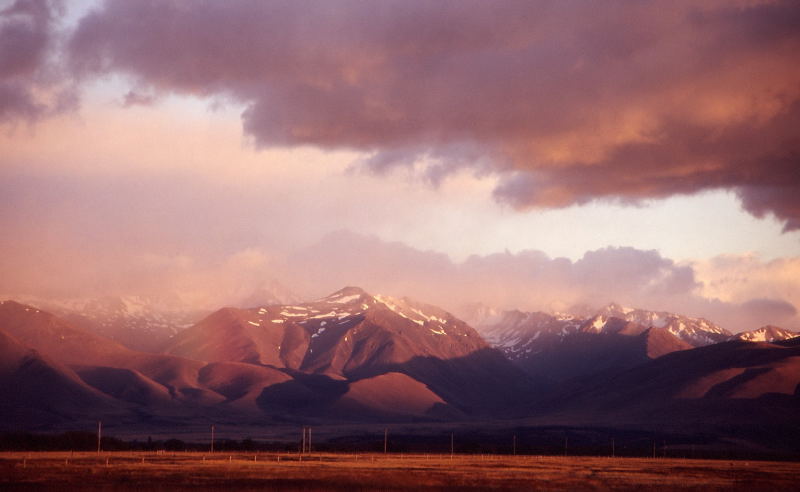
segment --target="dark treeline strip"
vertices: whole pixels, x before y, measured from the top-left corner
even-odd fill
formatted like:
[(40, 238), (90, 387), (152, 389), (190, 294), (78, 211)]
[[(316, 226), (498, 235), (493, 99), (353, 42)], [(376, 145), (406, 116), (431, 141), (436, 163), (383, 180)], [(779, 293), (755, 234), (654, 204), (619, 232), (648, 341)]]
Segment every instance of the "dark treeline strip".
[[(97, 447), (97, 434), (89, 432), (74, 431), (57, 434), (38, 434), (23, 432), (0, 433), (0, 451), (95, 451)], [(145, 441), (132, 440), (126, 441), (109, 436), (103, 436), (101, 440), (101, 450), (106, 451), (156, 451), (160, 450), (175, 451), (209, 451), (209, 444), (185, 442), (179, 439), (153, 440), (149, 438)], [(292, 451), (293, 447), (282, 443), (278, 444), (254, 441), (250, 439), (237, 440), (223, 439), (214, 443), (215, 450), (224, 451)]]
[[(452, 451), (457, 454), (597, 456), (673, 458), (765, 460), (800, 460), (800, 435), (767, 436), (776, 446), (766, 448), (762, 446), (744, 445), (741, 439), (730, 439), (712, 434), (685, 434), (624, 431), (617, 429), (553, 427), (524, 427), (500, 433), (462, 430), (453, 433)], [(67, 432), (59, 434), (37, 434), (25, 432), (0, 432), (0, 451), (95, 451), (97, 447), (97, 434), (90, 432)], [(447, 454), (451, 453), (451, 432), (445, 431), (422, 434), (393, 433), (389, 431), (387, 449), (391, 453), (416, 453)], [(187, 442), (177, 439), (155, 440), (151, 439), (126, 441), (110, 436), (103, 436), (101, 444), (102, 451), (183, 451), (210, 452), (209, 442)], [(383, 431), (327, 439), (314, 443), (312, 451), (330, 453), (382, 453), (384, 449)], [(219, 439), (214, 442), (214, 451), (261, 452), (300, 452), (301, 442), (257, 440), (246, 438), (241, 440)]]

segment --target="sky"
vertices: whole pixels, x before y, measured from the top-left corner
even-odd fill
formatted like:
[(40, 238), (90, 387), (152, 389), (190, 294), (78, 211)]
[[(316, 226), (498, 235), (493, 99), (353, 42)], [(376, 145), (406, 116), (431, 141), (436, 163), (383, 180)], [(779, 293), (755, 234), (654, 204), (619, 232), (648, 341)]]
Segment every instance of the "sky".
[(471, 302), (506, 309), (565, 311), (598, 307), (610, 302), (706, 317), (735, 332), (769, 323), (800, 330), (800, 64), (800, 7), (794, 1), (500, 1), (488, 8), (480, 1), (121, 1), (0, 0), (0, 293), (6, 296), (178, 295), (188, 303), (210, 307), (232, 304), (257, 288), (277, 282), (302, 297), (322, 296), (345, 285), (439, 304), (459, 314)]

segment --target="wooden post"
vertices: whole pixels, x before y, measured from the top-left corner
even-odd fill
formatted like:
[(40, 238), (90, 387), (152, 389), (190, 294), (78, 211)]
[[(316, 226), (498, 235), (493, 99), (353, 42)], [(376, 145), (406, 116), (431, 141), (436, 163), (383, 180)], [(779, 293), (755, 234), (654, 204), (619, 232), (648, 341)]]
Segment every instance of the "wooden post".
[(514, 456), (516, 456), (516, 435), (513, 436), (513, 441), (512, 450)]
[(99, 454), (101, 450), (101, 444), (102, 426), (102, 422), (98, 421), (97, 442), (97, 453)]
[(388, 446), (388, 428), (385, 428), (384, 433), (384, 454), (388, 453), (387, 452)]
[(213, 453), (214, 451), (215, 430), (215, 427), (212, 423), (211, 428), (211, 438), (210, 453)]
[(307, 441), (308, 449), (308, 453), (310, 454), (312, 449), (311, 434), (311, 427), (308, 427), (308, 443)]
[(615, 440), (616, 439), (612, 438), (612, 457), (615, 457)]
[(454, 453), (454, 433), (451, 432), (451, 444), (450, 448), (451, 452), (451, 459), (453, 459)]
[(568, 437), (565, 437), (564, 452), (564, 456), (566, 457), (568, 453)]

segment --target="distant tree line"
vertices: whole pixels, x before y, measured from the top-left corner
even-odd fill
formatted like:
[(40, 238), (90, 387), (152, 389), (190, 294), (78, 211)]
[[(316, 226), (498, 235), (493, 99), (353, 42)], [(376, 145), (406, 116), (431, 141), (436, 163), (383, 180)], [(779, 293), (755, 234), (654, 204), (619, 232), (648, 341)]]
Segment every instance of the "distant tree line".
[[(75, 431), (58, 434), (39, 434), (24, 432), (12, 432), (0, 433), (0, 451), (95, 451), (97, 447), (97, 434), (90, 432)], [(126, 441), (110, 436), (104, 436), (101, 440), (101, 449), (107, 451), (155, 451), (159, 450), (174, 451), (209, 451), (209, 445), (204, 443), (191, 443), (178, 439), (154, 440), (150, 437), (145, 441), (134, 440)], [(222, 451), (293, 451), (295, 446), (282, 443), (257, 442), (249, 438), (240, 441), (229, 439), (220, 439), (215, 442), (215, 450)]]
[[(715, 435), (658, 433), (604, 429), (554, 427), (514, 428), (513, 433), (473, 432), (456, 433), (453, 442), (453, 451), (458, 454), (503, 454), (534, 455), (659, 457), (709, 459), (745, 459), (800, 460), (799, 433), (781, 436), (768, 436), (777, 446), (772, 449), (755, 449)], [(58, 434), (37, 434), (25, 432), (12, 432), (0, 433), (0, 451), (95, 451), (97, 447), (97, 436), (94, 432), (77, 431)], [(388, 453), (429, 453), (450, 454), (451, 432), (436, 432), (425, 434), (394, 434), (390, 431), (388, 435)], [(188, 442), (175, 438), (160, 440), (147, 439), (126, 441), (110, 436), (103, 436), (101, 442), (102, 451), (183, 451), (206, 452), (210, 450), (209, 442)], [(384, 433), (380, 432), (344, 436), (314, 443), (312, 452), (381, 453), (384, 448)], [(301, 448), (299, 428), (297, 442), (244, 439), (215, 439), (214, 452), (299, 452)]]
[[(97, 449), (97, 434), (89, 432), (75, 431), (59, 434), (39, 434), (15, 432), (0, 434), (0, 450), (9, 451), (88, 451)], [(113, 437), (103, 437), (101, 441), (104, 450), (117, 451), (130, 449), (129, 443)]]

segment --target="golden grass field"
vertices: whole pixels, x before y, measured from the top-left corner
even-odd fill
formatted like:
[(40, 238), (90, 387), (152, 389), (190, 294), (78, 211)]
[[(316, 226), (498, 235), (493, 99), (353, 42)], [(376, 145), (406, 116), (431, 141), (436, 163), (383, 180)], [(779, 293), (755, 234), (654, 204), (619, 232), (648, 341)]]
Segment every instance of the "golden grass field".
[(0, 452), (0, 489), (11, 490), (129, 490), (148, 491), (186, 489), (217, 490), (346, 490), (351, 492), (365, 490), (474, 490), (495, 489), (508, 490), (569, 489), (638, 489), (757, 490), (796, 489), (800, 470), (800, 463), (782, 462), (588, 457), (464, 455), (335, 454), (313, 454), (309, 455), (266, 453), (204, 453), (105, 452), (101, 453), (41, 452)]

